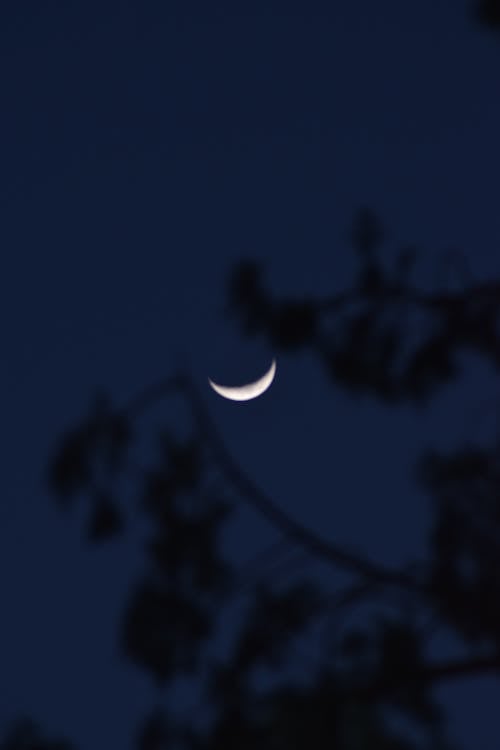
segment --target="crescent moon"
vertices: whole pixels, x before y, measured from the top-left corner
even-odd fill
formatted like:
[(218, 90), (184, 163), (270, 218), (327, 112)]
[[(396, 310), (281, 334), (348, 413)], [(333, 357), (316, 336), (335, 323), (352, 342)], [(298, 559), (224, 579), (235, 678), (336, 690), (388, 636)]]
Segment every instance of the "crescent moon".
[(276, 362), (273, 358), (270, 368), (262, 377), (255, 381), (250, 383), (235, 387), (225, 386), (218, 384), (209, 379), (209, 383), (213, 390), (223, 397), (230, 400), (237, 401), (244, 401), (253, 399), (263, 394), (270, 386), (274, 378), (276, 370)]

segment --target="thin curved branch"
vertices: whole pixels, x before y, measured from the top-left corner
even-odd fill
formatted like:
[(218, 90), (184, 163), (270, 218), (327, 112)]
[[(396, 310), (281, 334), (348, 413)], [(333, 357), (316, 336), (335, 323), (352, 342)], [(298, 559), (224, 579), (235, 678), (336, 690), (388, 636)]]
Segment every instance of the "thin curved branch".
[(414, 577), (403, 572), (381, 566), (357, 556), (326, 540), (291, 517), (280, 508), (236, 465), (223, 443), (189, 376), (185, 375), (178, 375), (161, 380), (147, 388), (130, 401), (122, 411), (128, 416), (138, 416), (145, 410), (164, 397), (183, 392), (191, 405), (200, 430), (210, 444), (216, 461), (223, 470), (226, 477), (240, 493), (243, 499), (282, 533), (292, 541), (298, 543), (315, 556), (332, 564), (361, 576), (374, 583), (396, 586), (425, 596), (427, 592), (425, 586)]
[(235, 463), (226, 449), (198, 395), (190, 379), (185, 376), (182, 385), (194, 409), (199, 426), (211, 446), (216, 460), (223, 469), (226, 476), (246, 501), (274, 526), (292, 540), (299, 543), (317, 557), (362, 576), (374, 582), (398, 586), (416, 593), (426, 594), (425, 587), (413, 577), (401, 572), (375, 564), (344, 550), (321, 537), (292, 518), (274, 503)]
[(125, 415), (130, 418), (136, 417), (159, 400), (176, 393), (180, 393), (183, 383), (183, 378), (178, 375), (163, 379), (146, 388), (130, 401), (122, 410)]
[(123, 411), (128, 417), (137, 416), (165, 396), (183, 392), (192, 406), (198, 426), (210, 444), (216, 461), (222, 468), (227, 478), (240, 493), (243, 499), (247, 502), (283, 534), (315, 555), (331, 564), (362, 576), (375, 583), (396, 586), (423, 595), (427, 594), (425, 586), (412, 576), (402, 572), (381, 566), (357, 556), (324, 539), (292, 518), (274, 503), (236, 464), (226, 449), (195, 388), (189, 377), (185, 375), (177, 375), (159, 381), (141, 392), (126, 405)]

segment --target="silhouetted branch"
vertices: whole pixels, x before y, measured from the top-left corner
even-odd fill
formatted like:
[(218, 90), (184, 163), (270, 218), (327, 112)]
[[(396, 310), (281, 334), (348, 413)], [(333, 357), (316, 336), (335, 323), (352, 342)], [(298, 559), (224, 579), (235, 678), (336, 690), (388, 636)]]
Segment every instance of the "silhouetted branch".
[[(455, 309), (459, 306), (463, 306), (473, 303), (488, 303), (497, 305), (500, 310), (500, 284), (498, 280), (477, 283), (467, 290), (444, 292), (424, 293), (412, 288), (401, 288), (396, 285), (384, 285), (373, 295), (381, 302), (387, 302), (396, 301), (405, 303), (431, 311), (442, 311)], [(321, 312), (332, 312), (341, 310), (351, 304), (358, 304), (366, 301), (366, 295), (360, 292), (359, 287), (353, 287), (352, 289), (315, 302), (315, 307)]]
[(243, 499), (282, 533), (292, 541), (300, 544), (317, 557), (377, 583), (397, 586), (416, 593), (425, 594), (426, 590), (423, 584), (414, 577), (399, 571), (384, 567), (359, 557), (322, 538), (314, 532), (292, 518), (275, 504), (236, 464), (225, 447), (189, 376), (179, 375), (162, 380), (146, 389), (135, 397), (123, 410), (128, 415), (138, 415), (162, 398), (183, 391), (193, 409), (199, 428), (209, 444), (216, 462), (221, 468), (226, 477), (240, 493)]
[(133, 418), (139, 415), (151, 406), (157, 403), (159, 400), (176, 393), (180, 393), (184, 379), (180, 376), (171, 376), (171, 377), (163, 379), (144, 389), (125, 406), (122, 410), (128, 418)]
[(210, 444), (217, 462), (223, 469), (226, 477), (240, 492), (244, 499), (271, 523), (292, 540), (298, 542), (316, 556), (338, 566), (377, 582), (397, 586), (424, 594), (426, 589), (416, 579), (403, 573), (386, 568), (367, 561), (334, 545), (293, 519), (273, 502), (235, 463), (226, 449), (198, 395), (191, 381), (186, 377), (183, 382), (183, 386), (194, 409), (200, 428)]
[(500, 654), (494, 653), (487, 656), (476, 657), (423, 664), (421, 668), (414, 670), (409, 670), (407, 674), (401, 674), (392, 678), (390, 675), (384, 675), (370, 683), (365, 685), (356, 685), (348, 689), (347, 694), (360, 698), (371, 700), (380, 700), (397, 690), (401, 689), (407, 685), (431, 685), (435, 687), (438, 683), (451, 680), (462, 679), (478, 676), (483, 676), (488, 673), (500, 675)]

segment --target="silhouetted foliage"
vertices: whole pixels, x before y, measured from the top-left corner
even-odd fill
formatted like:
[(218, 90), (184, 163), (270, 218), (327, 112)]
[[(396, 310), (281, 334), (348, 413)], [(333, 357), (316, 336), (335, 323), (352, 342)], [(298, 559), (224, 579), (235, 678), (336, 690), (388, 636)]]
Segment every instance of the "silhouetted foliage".
[[(414, 742), (392, 730), (387, 712), (398, 712), (417, 724), (429, 750), (453, 750), (447, 741), (443, 714), (432, 690), (442, 680), (500, 670), (500, 468), (498, 443), (489, 450), (470, 444), (446, 455), (428, 451), (418, 464), (415, 478), (432, 499), (435, 511), (425, 562), (393, 571), (349, 552), (305, 529), (271, 501), (232, 461), (187, 374), (179, 374), (148, 389), (123, 407), (113, 407), (109, 399), (98, 395), (81, 425), (66, 432), (53, 454), (48, 473), (49, 486), (61, 508), (70, 508), (77, 497), (89, 503), (87, 538), (94, 543), (110, 541), (123, 531), (128, 511), (121, 499), (120, 479), (134, 484), (135, 510), (148, 518), (151, 527), (144, 547), (149, 566), (143, 578), (137, 582), (123, 611), (120, 639), (123, 655), (163, 688), (186, 676), (203, 684), (204, 705), (212, 709), (212, 722), (203, 730), (159, 708), (145, 719), (136, 736), (137, 750), (255, 748), (266, 750), (332, 750), (417, 750)], [(229, 277), (227, 309), (246, 335), (267, 337), (277, 351), (309, 349), (340, 387), (394, 404), (408, 401), (423, 405), (459, 374), (458, 354), (468, 348), (500, 367), (499, 282), (475, 283), (462, 274), (459, 291), (418, 292), (411, 281), (418, 253), (409, 245), (398, 250), (392, 267), (380, 258), (385, 232), (375, 214), (362, 208), (351, 233), (361, 268), (351, 289), (328, 300), (307, 299), (276, 301), (264, 284), (261, 268), (249, 260), (238, 265)], [(273, 523), (283, 539), (353, 576), (348, 588), (329, 593), (307, 579), (279, 586), (270, 569), (248, 576), (222, 554), (222, 533), (244, 501)], [(159, 428), (153, 464), (137, 468), (132, 454), (140, 416), (160, 399), (180, 395), (192, 410), (191, 434), (181, 439), (170, 425)], [(298, 640), (321, 621), (326, 636), (323, 662), (304, 668), (307, 684), (299, 686), (290, 678), (270, 689), (257, 688), (254, 680), (260, 669), (280, 675), (298, 658)], [(441, 663), (429, 659), (423, 617), (459, 637), (470, 656)], [(245, 615), (225, 658), (207, 658), (207, 652), (228, 607), (238, 601), (245, 604)], [(343, 612), (369, 600), (378, 607), (362, 627), (344, 624)], [(33, 729), (24, 727), (5, 747), (14, 750), (25, 735), (33, 748), (53, 747), (33, 744)], [(417, 338), (409, 334), (415, 311), (429, 318)], [(447, 256), (447, 270), (459, 257), (456, 252)]]
[(36, 723), (30, 719), (26, 718), (22, 718), (13, 723), (7, 732), (3, 740), (0, 741), (0, 750), (76, 750), (76, 746), (68, 741), (59, 739), (48, 740), (43, 738), (40, 729)]
[(167, 750), (171, 745), (174, 738), (172, 731), (165, 717), (161, 711), (156, 711), (148, 717), (138, 732), (137, 743), (138, 750)]
[[(404, 247), (397, 254), (391, 270), (385, 267), (379, 256), (383, 230), (373, 214), (363, 208), (354, 221), (351, 235), (360, 264), (357, 283), (348, 291), (326, 300), (275, 300), (264, 285), (262, 270), (252, 264), (252, 278), (259, 279), (259, 285), (248, 287), (241, 297), (234, 296), (234, 289), (239, 288), (241, 276), (248, 273), (249, 263), (245, 260), (233, 272), (229, 280), (229, 311), (240, 322), (243, 335), (265, 336), (275, 350), (312, 348), (333, 380), (354, 394), (368, 394), (395, 405), (407, 400), (422, 406), (437, 393), (438, 388), (452, 381), (459, 373), (458, 356), (465, 351), (473, 351), (489, 360), (494, 367), (500, 368), (500, 350), (498, 332), (500, 282), (490, 281), (459, 292), (421, 293), (410, 285), (410, 274), (417, 254), (413, 248)], [(410, 339), (410, 323), (416, 312), (427, 317), (427, 336), (418, 342)], [(455, 252), (448, 256), (448, 262), (461, 256)], [(257, 319), (258, 326), (249, 327), (246, 322)]]
[(101, 491), (94, 494), (94, 505), (91, 516), (89, 520), (87, 537), (89, 541), (96, 542), (112, 537), (122, 531), (123, 525), (122, 517), (118, 510), (117, 505), (112, 496), (109, 492)]
[[(182, 677), (206, 674), (204, 697), (216, 712), (209, 730), (200, 731), (157, 711), (143, 725), (137, 740), (140, 750), (177, 746), (189, 748), (261, 747), (266, 748), (379, 748), (383, 750), (413, 750), (414, 744), (393, 732), (384, 718), (387, 709), (404, 713), (422, 727), (433, 750), (447, 750), (443, 717), (431, 689), (441, 679), (497, 668), (500, 662), (499, 485), (498, 452), (469, 447), (447, 457), (428, 452), (418, 465), (417, 480), (434, 498), (436, 513), (424, 572), (389, 571), (311, 535), (273, 505), (231, 461), (187, 376), (178, 376), (155, 386), (120, 410), (100, 397), (81, 427), (69, 432), (54, 455), (49, 478), (56, 496), (67, 498), (87, 493), (91, 506), (89, 537), (101, 542), (120, 532), (123, 521), (112, 483), (128, 465), (135, 415), (170, 393), (180, 394), (192, 406), (193, 424), (191, 437), (179, 439), (171, 428), (162, 428), (157, 438), (157, 463), (139, 472), (138, 505), (154, 526), (145, 548), (150, 562), (149, 574), (137, 585), (124, 612), (121, 640), (124, 655), (162, 686)], [(423, 404), (459, 374), (458, 352), (467, 346), (499, 366), (498, 318), (500, 302), (497, 282), (468, 286), (463, 278), (463, 289), (422, 294), (412, 286), (411, 276), (418, 256), (414, 247), (401, 248), (390, 270), (381, 262), (380, 251), (385, 234), (376, 215), (364, 208), (354, 223), (352, 233), (361, 267), (353, 289), (328, 300), (274, 300), (265, 286), (259, 265), (247, 260), (234, 269), (228, 284), (228, 309), (247, 335), (267, 336), (276, 350), (311, 349), (341, 387), (394, 403), (408, 400)], [(341, 627), (329, 607), (331, 595), (307, 581), (279, 589), (269, 577), (241, 589), (238, 569), (221, 555), (221, 533), (241, 499), (252, 504), (294, 543), (309, 546), (309, 551), (356, 575), (353, 590), (342, 593), (345, 604), (354, 606), (369, 596), (379, 600), (380, 612), (364, 629)], [(332, 623), (331, 649), (319, 672), (312, 671), (307, 688), (287, 684), (267, 691), (257, 690), (253, 681), (258, 668), (281, 673), (293, 660), (298, 637), (320, 620)], [(424, 635), (417, 619), (409, 619), (404, 604), (411, 597), (421, 615), (426, 613), (463, 638), (465, 644), (491, 647), (490, 656), (441, 664), (429, 662)], [(226, 659), (206, 661), (204, 654), (226, 605), (246, 595), (246, 615)], [(399, 588), (401, 615), (388, 617), (383, 603), (386, 586)], [(417, 341), (410, 337), (408, 327), (415, 310), (426, 313), (430, 321)]]
[(500, 28), (500, 0), (475, 0), (474, 7), (474, 13), (476, 18), (483, 27), (498, 31)]
[(288, 350), (299, 349), (309, 343), (316, 333), (316, 313), (313, 305), (308, 302), (292, 302), (284, 302), (274, 313), (270, 325), (270, 338), (274, 346), (278, 349)]
[(420, 462), (419, 478), (425, 488), (434, 495), (436, 510), (435, 522), (431, 538), (431, 561), (430, 582), (439, 612), (468, 640), (489, 644), (500, 651), (500, 574), (499, 565), (500, 513), (500, 454), (497, 445), (490, 452), (469, 445), (448, 455), (429, 453)]
[(121, 468), (125, 465), (131, 441), (131, 425), (126, 416), (111, 408), (109, 401), (104, 394), (98, 394), (84, 422), (79, 428), (70, 430), (63, 436), (49, 468), (48, 479), (49, 488), (53, 492), (62, 508), (66, 508), (72, 505), (76, 497), (90, 491), (93, 501), (93, 505), (88, 525), (88, 540), (97, 541), (113, 536), (122, 529), (123, 520), (113, 497), (112, 484)]
[(125, 614), (123, 632), (123, 647), (128, 658), (151, 672), (156, 680), (160, 683), (173, 676), (192, 673), (198, 666), (200, 649), (205, 639), (212, 633), (212, 616), (200, 606), (197, 606), (193, 600), (173, 586), (161, 586), (152, 582), (144, 582), (138, 588), (133, 596)]
[[(391, 571), (310, 533), (279, 508), (232, 462), (186, 375), (181, 374), (146, 390), (127, 405), (118, 406), (99, 393), (79, 425), (70, 427), (56, 446), (49, 463), (47, 484), (61, 510), (71, 510), (77, 500), (89, 503), (84, 533), (89, 543), (110, 543), (124, 531), (129, 511), (122, 500), (121, 479), (132, 483), (138, 511), (152, 526), (144, 547), (149, 567), (124, 604), (119, 639), (124, 656), (162, 688), (182, 677), (205, 678), (203, 696), (214, 717), (205, 733), (162, 706), (147, 715), (135, 735), (136, 750), (400, 750), (455, 750), (447, 740), (444, 714), (434, 697), (434, 687), (445, 680), (500, 672), (500, 441), (486, 449), (469, 443), (446, 453), (428, 451), (417, 464), (416, 479), (431, 499), (434, 514), (424, 564)], [(447, 252), (442, 290), (423, 293), (413, 285), (419, 250), (409, 244), (397, 249), (392, 262), (381, 261), (387, 231), (374, 211), (365, 205), (354, 218), (349, 234), (350, 247), (360, 265), (351, 288), (328, 299), (276, 299), (266, 285), (263, 267), (248, 258), (232, 269), (227, 286), (227, 315), (237, 322), (242, 335), (265, 338), (276, 351), (313, 353), (334, 384), (355, 396), (367, 395), (393, 406), (409, 402), (423, 407), (460, 375), (460, 354), (471, 351), (500, 370), (500, 279), (475, 284), (457, 251)], [(272, 523), (284, 539), (353, 577), (347, 588), (328, 593), (305, 579), (280, 588), (274, 580), (272, 566), (248, 576), (222, 555), (222, 531), (237, 512), (238, 502), (247, 502)], [(157, 436), (156, 464), (137, 470), (132, 453), (142, 411), (173, 394), (182, 396), (192, 409), (193, 433), (182, 440), (172, 427), (164, 427)], [(326, 626), (325, 651), (320, 666), (311, 667), (306, 684), (297, 684), (290, 678), (270, 689), (256, 689), (253, 678), (260, 668), (279, 674), (298, 657), (297, 639), (320, 621)], [(0, 750), (72, 750), (75, 746), (65, 740), (46, 740), (36, 722), (22, 718), (10, 727), (0, 742)], [(226, 659), (204, 658), (227, 606), (244, 598), (245, 616)], [(468, 656), (440, 663), (430, 658), (421, 616), (460, 639)], [(470, 0), (471, 14), (480, 28), (496, 32), (500, 29), (500, 0)], [(418, 723), (423, 740), (417, 745), (390, 727), (391, 710)], [(380, 607), (360, 625), (344, 625), (342, 614), (369, 600)], [(425, 319), (415, 340), (411, 323), (416, 315)], [(462, 288), (451, 292), (445, 282), (453, 275)], [(385, 604), (389, 593), (393, 601), (389, 616)]]

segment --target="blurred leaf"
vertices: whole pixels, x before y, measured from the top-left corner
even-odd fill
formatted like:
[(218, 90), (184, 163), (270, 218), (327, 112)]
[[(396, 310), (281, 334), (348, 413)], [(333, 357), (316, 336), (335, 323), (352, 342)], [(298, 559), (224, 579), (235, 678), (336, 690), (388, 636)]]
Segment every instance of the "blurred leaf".
[(415, 246), (410, 245), (400, 249), (396, 256), (394, 267), (394, 280), (397, 285), (402, 284), (406, 284), (408, 281), (417, 259), (417, 250)]
[(211, 635), (213, 623), (208, 613), (191, 598), (172, 587), (160, 586), (149, 581), (144, 581), (139, 585), (131, 599), (124, 615), (122, 630), (122, 646), (125, 656), (134, 663), (148, 671), (160, 685), (166, 681), (179, 675), (192, 673), (197, 667), (202, 643)]
[(132, 435), (132, 431), (130, 419), (124, 415), (120, 414), (115, 414), (110, 419), (107, 425), (107, 438), (105, 452), (105, 464), (113, 475), (124, 466), (127, 455), (127, 452), (130, 447)]
[(88, 523), (87, 530), (87, 537), (90, 542), (102, 542), (110, 539), (114, 537), (123, 530), (124, 525), (122, 517), (111, 494), (107, 492), (100, 492), (94, 494), (94, 502)]
[(228, 312), (237, 315), (240, 319), (244, 333), (248, 335), (253, 335), (264, 330), (266, 322), (269, 318), (271, 309), (261, 283), (261, 270), (257, 263), (250, 261), (241, 261), (233, 270), (228, 281)]
[(60, 441), (55, 454), (49, 463), (48, 482), (49, 488), (56, 496), (62, 507), (67, 506), (71, 497), (78, 492), (86, 489), (91, 476), (90, 465), (90, 442), (88, 433), (84, 428), (67, 432)]
[(22, 717), (11, 724), (5, 736), (0, 742), (0, 750), (76, 750), (76, 746), (71, 742), (64, 740), (50, 740), (42, 738), (40, 727), (34, 720)]
[(381, 267), (377, 263), (371, 262), (365, 264), (360, 270), (358, 274), (358, 287), (361, 294), (367, 297), (375, 296), (383, 291), (384, 291), (386, 281)]
[(500, 0), (475, 0), (474, 2), (475, 16), (481, 25), (493, 30), (500, 30)]
[(258, 665), (274, 668), (281, 666), (288, 653), (292, 641), (300, 632), (304, 630), (322, 609), (322, 599), (319, 589), (310, 582), (291, 586), (288, 590), (282, 593), (273, 593), (261, 584), (257, 589), (257, 594), (252, 607), (248, 614), (233, 656), (234, 663), (243, 669), (250, 669)]
[(229, 296), (230, 304), (237, 306), (244, 304), (253, 304), (260, 295), (262, 287), (261, 284), (261, 270), (259, 264), (253, 261), (247, 260), (239, 262), (232, 271), (229, 280)]
[(371, 651), (371, 641), (366, 632), (356, 629), (349, 632), (343, 637), (340, 650), (342, 654), (350, 660), (352, 660), (357, 663), (361, 660), (365, 659)]
[(166, 712), (162, 710), (156, 710), (151, 713), (143, 723), (138, 732), (136, 746), (137, 750), (170, 750), (176, 738), (176, 732), (170, 721), (167, 719)]
[(276, 309), (271, 320), (271, 331), (270, 333), (273, 344), (278, 348), (286, 350), (297, 349), (313, 342), (316, 331), (316, 313), (313, 305), (308, 302), (287, 302), (279, 305)]
[(356, 251), (362, 259), (366, 260), (373, 255), (374, 251), (379, 248), (384, 239), (385, 233), (381, 221), (374, 211), (367, 207), (362, 207), (356, 213), (352, 224), (351, 233), (351, 238), (353, 246)]

